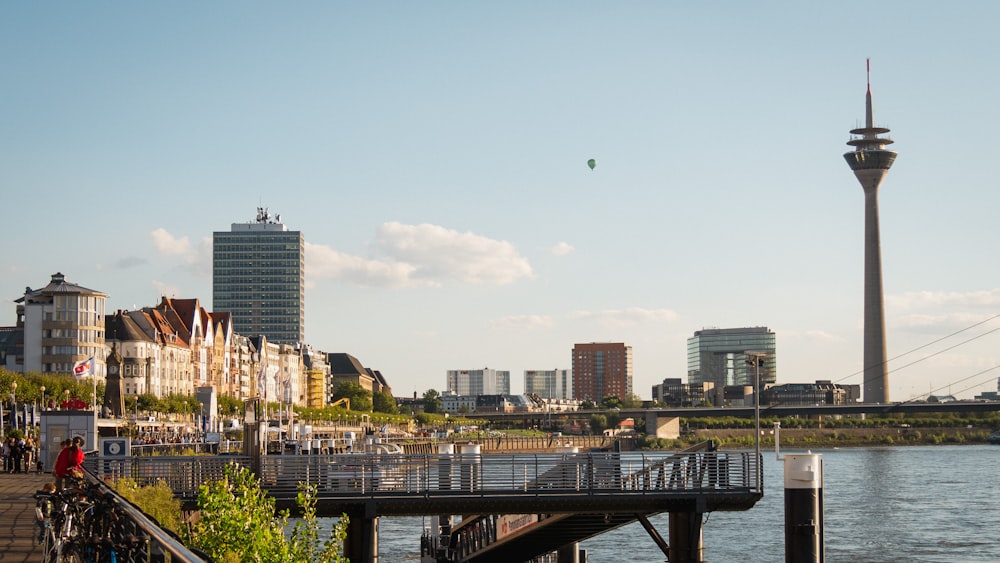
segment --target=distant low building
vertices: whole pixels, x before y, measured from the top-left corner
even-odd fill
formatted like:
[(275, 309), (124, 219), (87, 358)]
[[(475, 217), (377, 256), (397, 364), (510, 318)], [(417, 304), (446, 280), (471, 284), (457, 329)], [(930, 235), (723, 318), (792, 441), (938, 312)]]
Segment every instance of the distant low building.
[(683, 383), (680, 378), (665, 378), (662, 383), (652, 386), (652, 400), (674, 408), (699, 406), (711, 401), (711, 397), (714, 386), (713, 382)]
[(856, 403), (860, 395), (860, 385), (844, 385), (833, 383), (827, 380), (819, 380), (814, 383), (792, 383), (770, 386), (761, 391), (761, 404), (768, 405), (839, 405)]
[(526, 395), (494, 394), (472, 395), (458, 395), (451, 393), (446, 393), (441, 395), (441, 408), (443, 412), (452, 413), (495, 413), (534, 412), (544, 410), (545, 407)]

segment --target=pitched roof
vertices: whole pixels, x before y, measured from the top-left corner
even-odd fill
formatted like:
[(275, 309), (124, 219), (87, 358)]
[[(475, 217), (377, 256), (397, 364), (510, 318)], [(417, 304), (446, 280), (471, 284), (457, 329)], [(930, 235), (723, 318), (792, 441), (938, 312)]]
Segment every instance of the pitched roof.
[(15, 303), (23, 303), (34, 299), (41, 296), (58, 294), (89, 295), (94, 295), (107, 297), (107, 294), (65, 281), (65, 276), (61, 273), (52, 274), (49, 284), (40, 289), (34, 290), (26, 286), (24, 296), (16, 300)]
[(107, 340), (124, 342), (131, 341), (140, 341), (153, 342), (152, 336), (142, 329), (138, 323), (132, 317), (128, 311), (119, 310), (114, 314), (105, 317), (105, 335)]
[(370, 376), (367, 369), (361, 363), (358, 359), (347, 353), (329, 353), (327, 357), (331, 375), (362, 376)]

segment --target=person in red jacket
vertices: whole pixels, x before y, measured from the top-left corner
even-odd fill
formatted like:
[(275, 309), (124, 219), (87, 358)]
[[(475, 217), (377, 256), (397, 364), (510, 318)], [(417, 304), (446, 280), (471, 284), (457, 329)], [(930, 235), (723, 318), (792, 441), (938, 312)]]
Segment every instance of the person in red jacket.
[(82, 449), (83, 441), (78, 435), (71, 440), (67, 440), (63, 442), (64, 446), (58, 456), (53, 469), (57, 489), (61, 490), (65, 488), (65, 481), (67, 477), (77, 476), (81, 474), (81, 465), (85, 459), (85, 455)]

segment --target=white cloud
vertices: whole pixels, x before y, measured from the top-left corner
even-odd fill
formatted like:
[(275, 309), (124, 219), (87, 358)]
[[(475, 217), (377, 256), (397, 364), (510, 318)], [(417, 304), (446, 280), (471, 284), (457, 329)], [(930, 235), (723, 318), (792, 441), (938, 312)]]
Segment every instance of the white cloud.
[(550, 249), (551, 253), (556, 256), (563, 256), (568, 254), (574, 251), (574, 247), (569, 244), (565, 242), (559, 242)]
[(616, 310), (592, 311), (578, 311), (572, 315), (572, 319), (583, 320), (591, 320), (609, 326), (617, 327), (630, 326), (646, 322), (672, 322), (678, 319), (678, 315), (675, 311), (668, 309), (647, 309), (636, 307), (631, 307), (626, 309)]
[(192, 250), (189, 238), (185, 236), (177, 238), (161, 227), (150, 233), (155, 249), (160, 255), (169, 256), (187, 256), (191, 254)]
[(494, 320), (488, 324), (494, 328), (524, 328), (528, 329), (553, 326), (554, 321), (551, 317), (544, 315), (513, 315)]
[(998, 323), (987, 324), (983, 323), (996, 315), (990, 314), (963, 312), (952, 312), (939, 314), (913, 314), (888, 318), (888, 327), (913, 332), (937, 334), (957, 331), (972, 327), (981, 323), (985, 324), (983, 328), (996, 327)]
[(160, 256), (180, 257), (183, 261), (187, 270), (199, 275), (211, 275), (212, 240), (209, 236), (202, 238), (197, 245), (192, 244), (187, 236), (177, 237), (162, 228), (158, 228), (150, 233), (156, 251)]
[(435, 225), (405, 225), (394, 221), (379, 226), (373, 246), (377, 256), (366, 258), (343, 253), (323, 245), (307, 244), (307, 277), (344, 279), (364, 286), (416, 287), (425, 286), (440, 286), (447, 282), (503, 285), (534, 276), (531, 266), (512, 244), (467, 232), (463, 233)]
[(390, 221), (380, 226), (377, 233), (377, 247), (393, 259), (412, 264), (416, 267), (413, 277), (434, 280), (454, 280), (472, 284), (483, 283), (501, 285), (510, 284), (521, 278), (534, 276), (530, 265), (509, 242), (495, 240), (469, 232), (464, 233), (431, 224), (407, 225)]
[(430, 281), (418, 283), (411, 279), (416, 267), (406, 263), (389, 260), (367, 259), (343, 253), (332, 249), (327, 246), (306, 243), (307, 278), (329, 278), (346, 280), (361, 286), (385, 286), (394, 287), (426, 285), (438, 285)]
[[(462, 233), (434, 225), (407, 225), (391, 222), (379, 226), (374, 244), (377, 256), (361, 257), (338, 251), (325, 245), (306, 243), (306, 272), (310, 287), (316, 279), (328, 278), (345, 280), (360, 286), (411, 287), (436, 287), (448, 282), (503, 285), (534, 276), (531, 266), (512, 244), (467, 232)], [(149, 233), (156, 251), (161, 256), (182, 258), (187, 268), (198, 273), (211, 272), (212, 239), (204, 238), (196, 247), (187, 236), (176, 236), (161, 227)]]
[(1000, 287), (996, 289), (967, 292), (943, 292), (921, 291), (886, 296), (886, 302), (887, 308), (903, 310), (932, 307), (950, 307), (991, 306), (1000, 305)]

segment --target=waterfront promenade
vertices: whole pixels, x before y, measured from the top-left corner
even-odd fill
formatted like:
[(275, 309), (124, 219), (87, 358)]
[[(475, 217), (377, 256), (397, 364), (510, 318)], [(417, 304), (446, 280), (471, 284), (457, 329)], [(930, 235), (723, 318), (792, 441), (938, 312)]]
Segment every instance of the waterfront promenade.
[(35, 500), (32, 495), (45, 483), (52, 480), (52, 476), (48, 474), (24, 473), (20, 474), (0, 474), (0, 528), (0, 563), (18, 563), (27, 562), (36, 563), (41, 561), (41, 548), (36, 541), (38, 530), (35, 524)]

